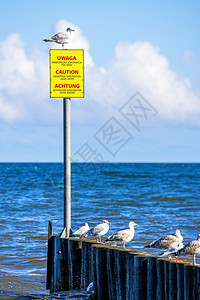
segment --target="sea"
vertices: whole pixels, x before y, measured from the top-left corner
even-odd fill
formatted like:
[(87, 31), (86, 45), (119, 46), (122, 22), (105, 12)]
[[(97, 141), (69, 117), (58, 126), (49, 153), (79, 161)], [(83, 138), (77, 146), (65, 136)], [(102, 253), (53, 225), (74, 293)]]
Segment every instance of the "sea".
[[(147, 244), (152, 241), (165, 235), (172, 233), (178, 228), (181, 232), (185, 243), (195, 239), (200, 232), (200, 163), (195, 163), (72, 163), (72, 230), (76, 230), (87, 221), (90, 227), (100, 223), (105, 219), (111, 222), (108, 235), (128, 226), (129, 221), (133, 221), (139, 225), (135, 227), (135, 235), (133, 240), (127, 244), (128, 248), (144, 251)], [(0, 299), (88, 299), (89, 295), (86, 291), (71, 291), (63, 293), (51, 294), (46, 288), (47, 248), (48, 219), (53, 222), (53, 234), (61, 233), (63, 226), (63, 213), (64, 209), (63, 192), (63, 163), (0, 163)], [(197, 256), (197, 263), (200, 262), (200, 257)], [(151, 252), (159, 251), (150, 249)]]

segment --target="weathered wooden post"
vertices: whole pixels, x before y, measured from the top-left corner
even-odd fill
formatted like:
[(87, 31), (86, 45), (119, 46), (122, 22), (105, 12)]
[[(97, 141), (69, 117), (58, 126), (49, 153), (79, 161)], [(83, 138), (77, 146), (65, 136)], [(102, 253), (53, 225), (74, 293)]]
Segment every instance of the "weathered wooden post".
[(86, 290), (90, 283), (92, 282), (91, 277), (90, 267), (91, 265), (91, 243), (90, 243), (87, 241), (83, 241), (82, 244), (82, 250), (81, 267), (81, 288), (84, 290)]
[(95, 244), (93, 247), (93, 257), (95, 266), (94, 273), (95, 271), (95, 275), (94, 277), (96, 282), (95, 285), (95, 295), (96, 299), (107, 299), (109, 298), (108, 293), (109, 295), (108, 284), (108, 280), (106, 264), (105, 265), (106, 259), (106, 249), (104, 246)]
[(52, 237), (53, 225), (52, 221), (49, 220), (48, 223), (48, 239), (50, 239)]
[(67, 239), (61, 239), (60, 237), (60, 244), (61, 248), (60, 252), (58, 252), (61, 256), (59, 261), (60, 265), (60, 278), (61, 290), (65, 291), (69, 289), (69, 271), (68, 265), (69, 267), (68, 252), (68, 243)]
[(164, 299), (167, 300), (168, 300), (169, 296), (169, 265), (168, 260), (167, 262), (164, 258)]
[(150, 256), (151, 257), (147, 257), (147, 299), (150, 300), (156, 300), (156, 291), (157, 281), (156, 264), (156, 257)]
[(193, 299), (200, 300), (200, 267), (198, 267), (196, 266), (194, 271), (194, 275), (195, 279), (194, 277), (193, 288)]
[(82, 252), (81, 254), (82, 243), (81, 241), (73, 239), (69, 239), (67, 240), (68, 244), (68, 263), (69, 289), (81, 289), (81, 258)]
[(192, 299), (193, 283), (193, 266), (189, 265), (184, 265), (184, 300), (190, 300)]
[(177, 266), (177, 300), (181, 300), (184, 299), (184, 265), (182, 263), (178, 263)]
[(67, 248), (66, 240), (62, 239), (61, 238), (56, 236), (53, 236), (49, 239), (48, 244), (48, 253), (47, 274), (47, 289), (50, 289), (50, 292), (60, 291), (62, 290), (66, 290), (69, 288), (68, 283), (68, 260), (66, 254), (68, 253)]
[(134, 281), (134, 255), (129, 252), (126, 252), (126, 299), (129, 300), (134, 300)]
[(116, 289), (117, 299), (126, 299), (126, 261), (126, 257), (125, 252), (122, 248), (117, 250), (114, 253), (115, 262), (114, 269), (116, 276)]
[(108, 299), (110, 300), (117, 299), (116, 296), (116, 281), (114, 267), (114, 253), (115, 249), (111, 248), (107, 248), (106, 251), (106, 262), (108, 278), (108, 288), (109, 292)]
[(156, 298), (157, 300), (161, 300), (165, 299), (164, 290), (164, 261), (160, 259), (157, 259), (156, 264), (157, 281), (157, 289)]
[(134, 280), (135, 296), (135, 300), (143, 300), (147, 299), (147, 258), (139, 255), (135, 255), (134, 258)]
[(167, 264), (169, 264), (169, 300), (176, 300), (177, 298), (177, 264), (175, 263), (171, 262)]

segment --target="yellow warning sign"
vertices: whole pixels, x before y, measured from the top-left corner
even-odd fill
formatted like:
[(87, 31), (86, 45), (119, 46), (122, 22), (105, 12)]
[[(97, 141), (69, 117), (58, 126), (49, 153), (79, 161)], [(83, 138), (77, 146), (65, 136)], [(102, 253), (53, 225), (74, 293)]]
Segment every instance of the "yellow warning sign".
[(50, 50), (50, 98), (84, 98), (84, 50), (57, 50), (53, 49), (55, 50)]

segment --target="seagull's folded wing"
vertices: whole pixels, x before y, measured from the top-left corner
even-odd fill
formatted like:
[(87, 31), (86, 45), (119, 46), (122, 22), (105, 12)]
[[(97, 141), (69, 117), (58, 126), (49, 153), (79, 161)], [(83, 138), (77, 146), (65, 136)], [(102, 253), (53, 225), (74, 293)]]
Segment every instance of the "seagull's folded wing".
[(105, 229), (104, 224), (100, 224), (96, 226), (92, 229), (92, 233), (97, 235), (98, 234), (104, 230)]
[(56, 40), (60, 40), (69, 38), (67, 37), (69, 36), (65, 33), (60, 32), (51, 37), (51, 39)]

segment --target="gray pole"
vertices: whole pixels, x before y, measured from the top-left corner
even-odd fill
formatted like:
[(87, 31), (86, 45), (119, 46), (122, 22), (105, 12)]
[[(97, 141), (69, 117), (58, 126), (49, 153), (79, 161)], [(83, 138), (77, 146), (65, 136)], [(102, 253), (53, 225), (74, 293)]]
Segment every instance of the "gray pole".
[(71, 137), (70, 110), (70, 103), (71, 99), (69, 98), (63, 98), (63, 122), (64, 126), (63, 130), (64, 156), (64, 229), (66, 229), (66, 238), (69, 238), (70, 234), (71, 226)]

